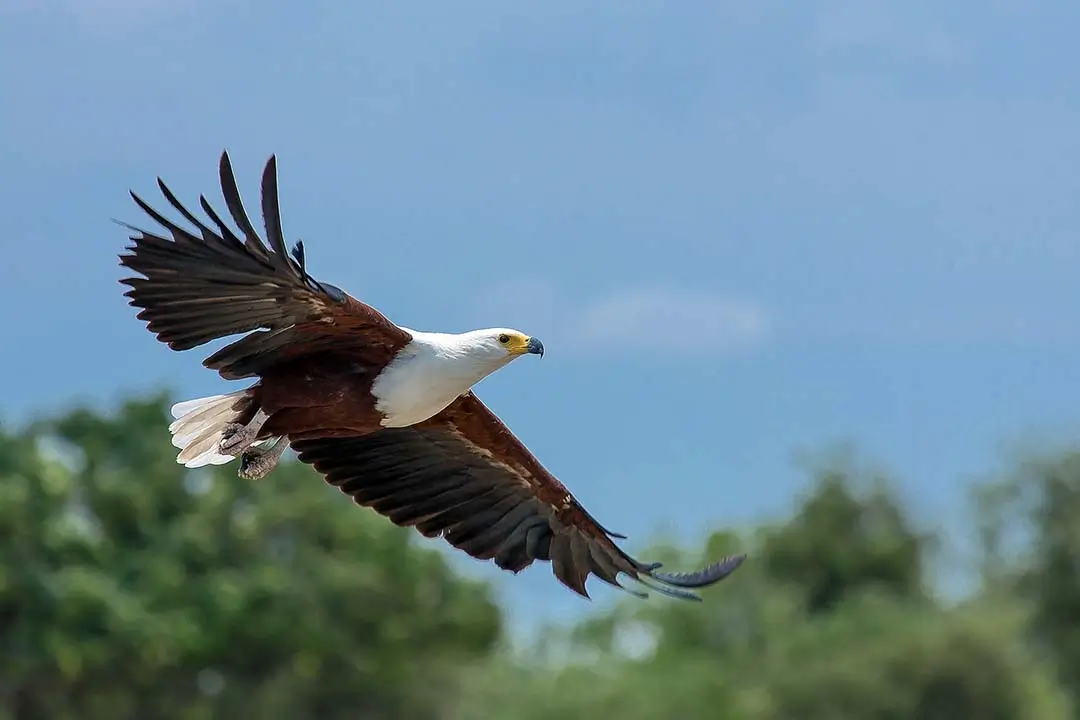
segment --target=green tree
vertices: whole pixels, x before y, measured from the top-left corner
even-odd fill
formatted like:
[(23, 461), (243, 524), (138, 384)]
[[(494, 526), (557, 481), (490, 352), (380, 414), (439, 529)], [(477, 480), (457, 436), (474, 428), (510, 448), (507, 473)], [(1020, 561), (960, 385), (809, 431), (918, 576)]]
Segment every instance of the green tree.
[[(728, 720), (950, 720), (954, 718), (984, 718), (988, 720), (1067, 720), (1071, 707), (1048, 666), (1025, 640), (1027, 613), (1021, 604), (979, 594), (960, 604), (941, 602), (922, 570), (933, 534), (917, 531), (887, 479), (867, 476), (843, 466), (818, 472), (792, 518), (740, 539), (727, 532), (712, 535), (703, 554), (712, 558), (736, 548), (749, 549), (749, 558), (733, 578), (707, 591), (703, 604), (629, 600), (578, 625), (561, 644), (562, 658), (531, 649), (473, 679), (458, 718), (620, 717), (629, 720), (664, 717)], [(701, 560), (671, 547), (653, 553), (678, 565)]]
[(749, 559), (732, 578), (704, 592), (704, 603), (626, 599), (570, 627), (552, 627), (530, 646), (509, 650), (488, 586), (456, 577), (440, 554), (411, 533), (353, 505), (305, 466), (288, 462), (259, 483), (240, 481), (232, 466), (191, 471), (177, 465), (166, 435), (165, 397), (126, 402), (112, 417), (82, 409), (0, 435), (0, 591), (0, 717), (17, 718), (389, 718), (466, 720), (612, 716), (630, 720), (663, 717), (718, 720), (948, 720), (959, 716), (997, 720), (1066, 720), (1074, 715), (1080, 662), (1076, 607), (1080, 607), (1080, 453), (1023, 463), (1009, 479), (982, 487), (983, 505), (974, 525), (983, 541), (983, 584), (961, 600), (942, 599), (927, 568), (937, 537), (914, 524), (888, 479), (841, 462), (816, 471), (791, 517), (744, 533), (714, 532), (702, 553), (662, 546), (654, 555), (672, 566), (685, 566), (737, 550), (749, 550)]
[(892, 491), (890, 482), (882, 477), (864, 477), (851, 468), (840, 466), (819, 471), (810, 493), (794, 517), (782, 527), (768, 534), (763, 549), (763, 560), (774, 578), (795, 584), (803, 591), (807, 612), (814, 614), (828, 611), (854, 592), (872, 587), (891, 594), (915, 599), (924, 594), (924, 566), (934, 538), (916, 530)]
[(1080, 701), (1080, 452), (1068, 452), (1060, 454), (1036, 456), (1021, 462), (1015, 472), (996, 491), (1010, 502), (1013, 514), (1000, 521), (994, 537), (1001, 535), (1000, 523), (1017, 525), (1025, 520), (1030, 542), (1019, 545), (1027, 549), (1018, 568), (1008, 548), (996, 551), (1006, 559), (996, 562), (1006, 570), (998, 572), (1013, 579), (1022, 596), (1032, 603), (1032, 633), (1040, 647), (1047, 649), (1054, 659), (1061, 679), (1075, 701)]
[(1069, 717), (1067, 699), (1054, 682), (1052, 672), (1017, 641), (1023, 637), (1022, 617), (1000, 608), (937, 608), (900, 602), (895, 598), (867, 593), (839, 605), (835, 612), (789, 630), (775, 653), (767, 683), (770, 707), (761, 717), (775, 719), (796, 717), (808, 720), (948, 720), (977, 717), (981, 720), (1064, 720)]
[(488, 654), (501, 636), (501, 619), (487, 586), (457, 577), (436, 550), (417, 547), (417, 536), (355, 506), (305, 466), (288, 462), (258, 484), (237, 479), (234, 467), (188, 470), (176, 464), (167, 434), (166, 398), (127, 401), (112, 418), (84, 409), (14, 432), (0, 433), (0, 582), (0, 713), (12, 718), (407, 717), (436, 717), (454, 694), (460, 669)]

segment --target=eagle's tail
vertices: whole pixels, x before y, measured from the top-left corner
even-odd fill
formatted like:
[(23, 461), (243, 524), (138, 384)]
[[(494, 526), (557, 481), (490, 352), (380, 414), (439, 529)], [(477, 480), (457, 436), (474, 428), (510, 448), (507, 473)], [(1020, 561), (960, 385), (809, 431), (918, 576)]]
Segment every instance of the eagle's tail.
[(249, 389), (226, 394), (194, 399), (172, 405), (171, 414), (175, 419), (169, 427), (173, 445), (181, 450), (176, 461), (190, 468), (224, 464), (236, 458), (219, 452), (219, 446), (227, 429), (233, 424), (239, 422), (249, 406)]

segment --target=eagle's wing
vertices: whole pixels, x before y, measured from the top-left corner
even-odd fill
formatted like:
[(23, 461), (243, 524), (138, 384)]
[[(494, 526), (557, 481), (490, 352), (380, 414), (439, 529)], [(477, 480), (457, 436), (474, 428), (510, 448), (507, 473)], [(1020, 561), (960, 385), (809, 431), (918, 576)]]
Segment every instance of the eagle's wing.
[(290, 257), (282, 229), (278, 199), (276, 158), (271, 155), (262, 175), (262, 213), (269, 247), (263, 242), (244, 209), (227, 152), (223, 152), (218, 168), (224, 201), (243, 239), (232, 231), (202, 195), (200, 205), (216, 229), (211, 228), (183, 206), (159, 177), (158, 185), (165, 198), (196, 230), (185, 229), (168, 219), (132, 192), (133, 201), (166, 231), (160, 235), (123, 223), (134, 232), (128, 254), (120, 255), (120, 263), (146, 277), (121, 280), (131, 288), (125, 293), (155, 336), (175, 350), (190, 349), (229, 335), (250, 333), (206, 359), (204, 364), (229, 379), (249, 377), (282, 360), (328, 349), (345, 352), (352, 349), (384, 362), (412, 339), (410, 334), (370, 307), (332, 285), (319, 282), (306, 272), (303, 243), (297, 242)]
[(550, 561), (556, 578), (571, 589), (587, 598), (586, 581), (590, 573), (623, 590), (617, 575), (624, 574), (651, 588), (676, 597), (700, 599), (684, 588), (700, 588), (719, 582), (741, 565), (744, 555), (731, 556), (695, 573), (659, 573), (660, 563), (645, 564), (629, 556), (612, 542), (618, 536), (604, 529), (512, 433), (498, 417), (470, 391), (429, 421), (407, 428), (384, 429), (366, 436), (301, 440), (292, 443), (301, 461), (309, 464), (359, 505), (370, 507), (400, 526), (413, 526), (426, 537), (442, 536), (453, 546), (478, 559), (492, 559), (500, 568), (517, 573), (537, 560)]

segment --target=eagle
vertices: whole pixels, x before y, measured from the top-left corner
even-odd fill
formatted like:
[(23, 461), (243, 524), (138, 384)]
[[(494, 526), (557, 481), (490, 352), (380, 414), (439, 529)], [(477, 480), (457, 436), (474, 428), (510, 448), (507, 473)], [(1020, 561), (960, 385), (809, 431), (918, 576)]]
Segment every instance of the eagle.
[(587, 581), (591, 576), (638, 597), (648, 597), (639, 585), (676, 598), (701, 600), (693, 590), (710, 586), (731, 575), (746, 555), (730, 555), (696, 572), (659, 572), (660, 562), (642, 563), (619, 548), (614, 540), (626, 538), (603, 527), (473, 391), (474, 384), (525, 355), (544, 356), (542, 341), (513, 328), (489, 328), (460, 333), (424, 332), (397, 325), (371, 306), (308, 273), (303, 241), (287, 247), (279, 206), (276, 154), (269, 156), (260, 181), (265, 243), (244, 208), (227, 149), (219, 158), (219, 182), (227, 210), (239, 232), (232, 230), (203, 195), (199, 201), (208, 223), (184, 206), (159, 176), (157, 184), (166, 201), (192, 227), (185, 229), (130, 191), (133, 201), (160, 227), (155, 233), (120, 221), (132, 234), (119, 263), (140, 276), (122, 278), (129, 302), (156, 338), (178, 352), (237, 335), (241, 336), (204, 359), (203, 365), (227, 380), (256, 379), (245, 390), (175, 403), (169, 430), (179, 463), (189, 468), (239, 461), (239, 477), (255, 481), (272, 471), (287, 448), (353, 501), (429, 538), (441, 538), (459, 551), (516, 575), (537, 561), (549, 562), (556, 580), (588, 600)]

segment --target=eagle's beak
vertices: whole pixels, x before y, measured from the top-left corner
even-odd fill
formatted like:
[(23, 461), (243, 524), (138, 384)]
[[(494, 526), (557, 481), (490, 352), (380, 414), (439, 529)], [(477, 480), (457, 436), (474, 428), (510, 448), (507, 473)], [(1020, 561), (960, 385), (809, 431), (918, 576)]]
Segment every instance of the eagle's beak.
[(542, 342), (537, 337), (530, 337), (526, 346), (526, 352), (530, 354), (536, 354), (542, 357), (544, 353), (544, 347)]

